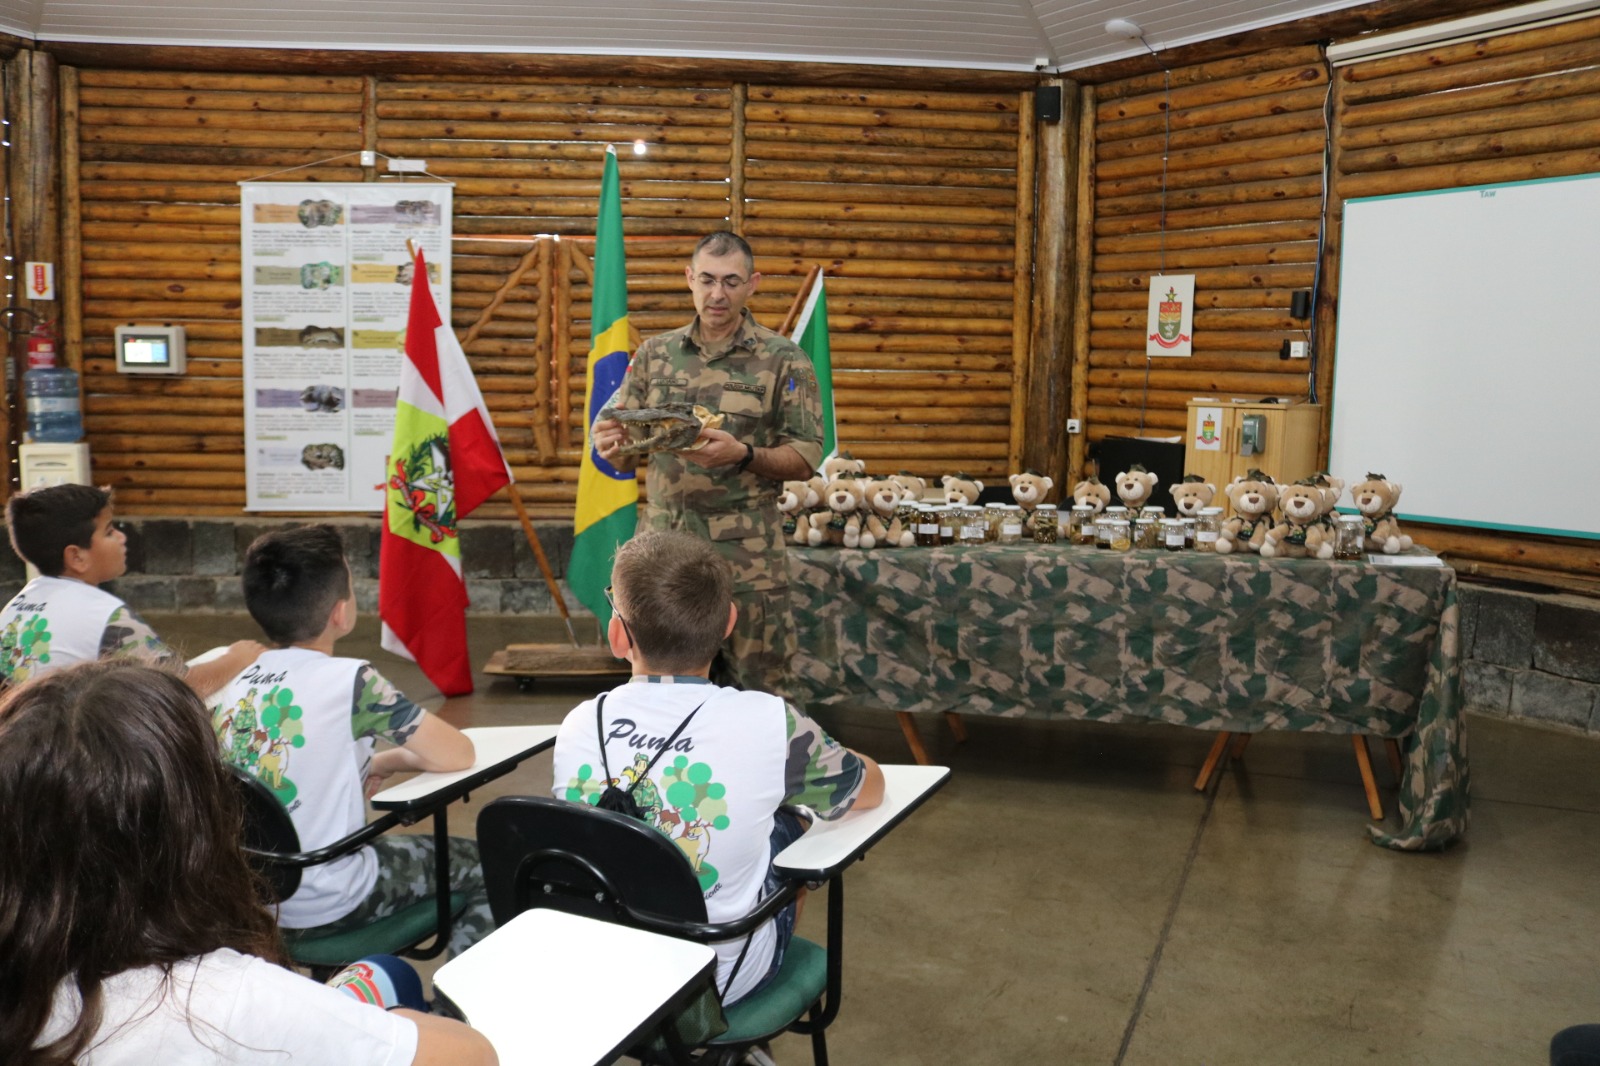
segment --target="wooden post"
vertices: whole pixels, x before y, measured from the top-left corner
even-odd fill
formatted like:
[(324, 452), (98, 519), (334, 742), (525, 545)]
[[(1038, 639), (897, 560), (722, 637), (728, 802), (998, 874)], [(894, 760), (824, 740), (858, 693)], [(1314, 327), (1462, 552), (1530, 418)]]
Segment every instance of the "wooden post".
[(526, 537), (568, 631), (573, 647), (580, 647), (565, 599), (526, 510), (517, 486), (514, 482), (507, 486), (507, 491)]
[(553, 462), (556, 450), (552, 429), (557, 420), (551, 404), (552, 349), (553, 267), (555, 243), (551, 238), (541, 236), (535, 241), (539, 254), (537, 278), (538, 292), (535, 328), (535, 376), (534, 399), (535, 416), (533, 431), (538, 458), (541, 464)]
[(1063, 487), (1063, 499), (1071, 490), (1071, 486), (1083, 478), (1087, 447), (1087, 402), (1092, 296), (1091, 276), (1094, 238), (1094, 172), (1097, 101), (1097, 87), (1087, 84), (1081, 91), (1078, 132), (1076, 218), (1074, 231), (1073, 274), (1077, 281), (1071, 324), (1071, 382), (1068, 401), (1069, 417), (1079, 419), (1080, 433), (1068, 436), (1068, 468)]
[(1031, 384), (1029, 377), (1032, 361), (1030, 356), (1034, 255), (1036, 124), (1034, 120), (1034, 95), (1031, 89), (1020, 92), (1017, 149), (1017, 201), (1014, 226), (1014, 278), (1012, 336), (1012, 375), (1011, 424), (1008, 463), (1011, 471), (1020, 471), (1025, 440), (1037, 427), (1027, 425), (1027, 396)]
[(1316, 327), (1315, 378), (1316, 397), (1322, 409), (1317, 450), (1318, 469), (1326, 469), (1329, 457), (1332, 410), (1332, 395), (1340, 255), (1342, 237), (1343, 198), (1340, 193), (1337, 179), (1342, 152), (1339, 141), (1345, 103), (1340, 98), (1340, 87), (1343, 81), (1338, 71), (1332, 71), (1330, 91), (1334, 93), (1334, 108), (1328, 146), (1328, 180), (1322, 218), (1324, 235), (1319, 287), (1313, 312)]
[[(571, 337), (571, 288), (570, 275), (573, 262), (584, 257), (572, 243), (557, 240), (553, 257), (554, 307), (551, 354), (552, 374), (556, 392), (555, 411), (557, 422), (557, 448), (574, 447), (571, 430)], [(581, 432), (576, 446), (581, 447), (586, 435)]]
[[(363, 93), (362, 108), (362, 151), (376, 151), (378, 138), (377, 76), (368, 75), (363, 78), (362, 89)], [(374, 182), (378, 179), (379, 169), (375, 161), (373, 166), (363, 168), (363, 181)]]
[(1071, 371), (1070, 315), (1075, 292), (1069, 231), (1076, 221), (1077, 86), (1069, 81), (1056, 81), (1063, 95), (1062, 119), (1040, 128), (1038, 159), (1034, 304), (1030, 344), (1031, 358), (1026, 421), (1028, 432), (1023, 451), (1023, 467), (1051, 476), (1062, 499), (1069, 490), (1066, 427)]
[(820, 276), (822, 269), (821, 264), (813, 264), (810, 268), (785, 317), (778, 332), (783, 336), (788, 337), (793, 329), (806, 300), (814, 284), (820, 283)]
[(478, 338), (481, 331), (493, 318), (495, 313), (521, 281), (528, 270), (532, 268), (540, 254), (540, 243), (536, 240), (534, 244), (513, 269), (469, 328), (461, 342), (464, 350)]
[(72, 67), (60, 70), (60, 131), (62, 196), (66, 209), (60, 212), (61, 256), (57, 280), (62, 312), (59, 332), (62, 364), (82, 371), (83, 314), (80, 170), (80, 152), (77, 132), (79, 97), (78, 71)]
[(748, 85), (743, 82), (733, 84), (731, 102), (732, 122), (730, 154), (729, 209), (729, 227), (732, 232), (743, 235), (745, 222), (745, 165), (746, 147), (745, 136), (746, 106), (748, 98)]

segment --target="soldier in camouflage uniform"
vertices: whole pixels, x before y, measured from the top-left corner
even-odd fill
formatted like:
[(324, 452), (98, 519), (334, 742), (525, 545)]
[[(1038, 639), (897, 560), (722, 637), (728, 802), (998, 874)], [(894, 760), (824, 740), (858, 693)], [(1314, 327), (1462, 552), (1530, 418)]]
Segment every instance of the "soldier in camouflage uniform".
[[(738, 622), (723, 651), (735, 684), (747, 688), (786, 693), (795, 637), (789, 615), (787, 566), (777, 498), (783, 481), (810, 478), (821, 459), (820, 399), (810, 358), (797, 345), (754, 322), (744, 306), (760, 281), (749, 246), (733, 233), (717, 232), (700, 241), (685, 272), (698, 314), (690, 325), (654, 337), (639, 346), (618, 389), (606, 406), (637, 409), (672, 402), (699, 404), (724, 416), (723, 428), (702, 430), (703, 447), (691, 452), (658, 452), (650, 456), (646, 479), (648, 528), (684, 530), (709, 540), (734, 568)], [(597, 421), (591, 436), (600, 455), (624, 470), (632, 460), (615, 454), (624, 434), (617, 420)]]

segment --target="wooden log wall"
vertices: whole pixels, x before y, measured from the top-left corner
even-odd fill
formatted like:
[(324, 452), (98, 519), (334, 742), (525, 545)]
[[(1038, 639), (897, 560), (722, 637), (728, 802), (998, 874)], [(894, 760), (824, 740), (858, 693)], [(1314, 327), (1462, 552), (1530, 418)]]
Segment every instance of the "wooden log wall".
[[(1499, 36), (1456, 43), (1339, 68), (1334, 81), (1335, 127), (1328, 255), (1336, 256), (1343, 201), (1348, 198), (1600, 172), (1600, 17), (1591, 17)], [(1418, 538), (1446, 552), (1458, 568), (1471, 572), (1556, 583), (1591, 592), (1600, 591), (1600, 556), (1592, 542), (1434, 527)], [(1325, 292), (1319, 327), (1331, 351), (1336, 293), (1330, 283)], [(1332, 367), (1323, 366), (1323, 393), (1330, 392)]]
[[(404, 75), (328, 77), (65, 69), (61, 80), (75, 135), (65, 140), (69, 251), (82, 259), (81, 311), (69, 325), (69, 349), (83, 351), (86, 422), (98, 479), (115, 485), (125, 511), (237, 514), (245, 503), (237, 181), (296, 166), (270, 180), (375, 180), (355, 152), (427, 159), (430, 172), (456, 182), (453, 317), (529, 506), (541, 517), (570, 517), (582, 431), (593, 230), (604, 146), (619, 145), (632, 323), (643, 336), (687, 323), (693, 312), (682, 269), (698, 236), (733, 224), (754, 242), (765, 281), (750, 307), (762, 322), (776, 327), (814, 262), (827, 268), (841, 442), (875, 469), (1002, 476), (1014, 465), (1023, 435), (1019, 409), (1029, 339), (1033, 188), (1031, 94), (1000, 90), (939, 92), (697, 84), (575, 85), (558, 79)], [(183, 322), (190, 336), (190, 372), (182, 381), (147, 381), (115, 374), (110, 336), (119, 322)], [(511, 513), (498, 499), (483, 514)]]
[[(1317, 258), (1328, 78), (1318, 47), (1285, 48), (1177, 69), (1099, 84), (1094, 93), (1092, 248), (1082, 249), (1079, 267), (1090, 275), (1090, 317), (1080, 355), (1084, 396), (1074, 398), (1090, 443), (1111, 436), (1183, 434), (1187, 402), (1194, 396), (1306, 398), (1310, 391), (1309, 363), (1278, 358), (1284, 338), (1305, 339), (1307, 323), (1288, 317), (1292, 292), (1311, 289)], [(1164, 272), (1196, 275), (1193, 357), (1146, 357), (1144, 334), (1149, 276)]]
[[(67, 322), (69, 350), (81, 343), (86, 428), (96, 480), (116, 487), (120, 510), (135, 513), (239, 514), (245, 499), (242, 383), (239, 182), (282, 168), (319, 164), (277, 176), (275, 180), (362, 181), (357, 155), (321, 162), (363, 148), (364, 78), (65, 70), (63, 101), (77, 110), (77, 138), (65, 144), (68, 201), (67, 244), (79, 243), (82, 277), (81, 322)], [(116, 324), (153, 321), (184, 324), (188, 334), (188, 373), (180, 379), (144, 378), (116, 374), (112, 337)]]

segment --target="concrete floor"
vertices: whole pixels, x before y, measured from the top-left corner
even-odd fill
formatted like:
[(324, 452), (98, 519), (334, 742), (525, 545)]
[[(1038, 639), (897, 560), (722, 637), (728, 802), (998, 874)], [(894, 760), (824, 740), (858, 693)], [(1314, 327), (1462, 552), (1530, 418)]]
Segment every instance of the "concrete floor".
[[(1210, 737), (1175, 727), (968, 719), (969, 742), (957, 746), (943, 726), (923, 725), (931, 756), (956, 771), (946, 788), (848, 873), (845, 999), (828, 1043), (839, 1064), (1169, 1064), (1544, 1063), (1549, 1036), (1570, 1023), (1600, 1021), (1600, 744), (1578, 737), (1471, 715), (1473, 822), (1465, 841), (1444, 854), (1398, 854), (1367, 843), (1365, 806), (1349, 744), (1338, 736), (1262, 735), (1207, 796), (1190, 787)], [(531, 694), (480, 673), (477, 693), (443, 703), (415, 666), (378, 650), (375, 621), (367, 618), (340, 651), (371, 658), (402, 688), (458, 726), (557, 721), (597, 686), (541, 683)], [(910, 761), (897, 725), (877, 714), (843, 711), (818, 715), (835, 736), (883, 761)], [(256, 633), (248, 617), (150, 615), (153, 626), (188, 653)], [(564, 639), (558, 621), (474, 617), (469, 632), (476, 664), (507, 643)], [(473, 798), (474, 806), (503, 793), (549, 793), (548, 753)], [(808, 1042), (789, 1035), (773, 1049), (784, 1066), (810, 1062)], [(802, 921), (801, 933), (821, 940), (825, 910), (818, 899)], [(1388, 808), (1395, 797), (1381, 757), (1376, 768)], [(471, 808), (453, 818), (453, 831), (471, 832)]]

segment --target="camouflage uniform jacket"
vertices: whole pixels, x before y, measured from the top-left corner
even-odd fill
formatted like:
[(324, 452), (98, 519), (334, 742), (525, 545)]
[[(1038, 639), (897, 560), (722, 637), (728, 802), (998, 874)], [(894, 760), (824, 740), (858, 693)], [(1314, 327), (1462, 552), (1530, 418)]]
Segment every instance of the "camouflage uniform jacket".
[[(687, 326), (655, 336), (639, 345), (612, 403), (625, 409), (658, 406), (667, 402), (696, 403), (725, 416), (722, 429), (738, 440), (764, 449), (790, 444), (814, 469), (821, 461), (820, 399), (811, 360), (802, 349), (776, 332), (760, 326), (745, 311), (740, 328), (726, 348), (712, 355), (700, 346), (698, 319)], [(649, 505), (644, 519), (650, 529), (680, 529), (709, 539), (734, 568), (736, 582), (743, 588), (757, 590), (784, 587), (788, 583), (781, 515), (776, 506), (781, 483), (733, 467), (705, 468), (693, 462), (693, 453), (658, 452), (650, 457), (646, 481)]]

